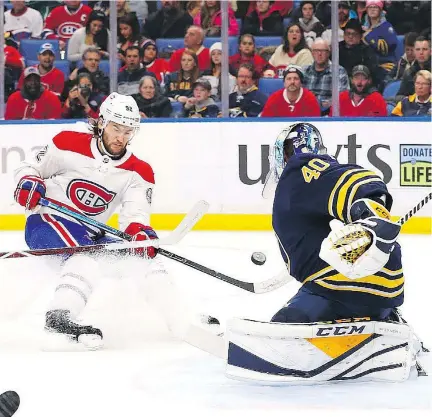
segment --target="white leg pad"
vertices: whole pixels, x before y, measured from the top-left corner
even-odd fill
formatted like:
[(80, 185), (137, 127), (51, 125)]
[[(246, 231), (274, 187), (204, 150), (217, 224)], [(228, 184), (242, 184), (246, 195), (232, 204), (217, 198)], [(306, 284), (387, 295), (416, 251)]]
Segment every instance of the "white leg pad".
[(239, 319), (230, 320), (227, 327), (228, 349), (226, 375), (232, 379), (249, 380), (270, 384), (311, 384), (342, 381), (386, 381), (399, 382), (408, 379), (416, 364), (416, 356), (413, 333), (409, 326), (401, 323), (376, 322), (372, 321), (349, 321), (341, 323), (321, 323), (299, 324), (270, 323)]

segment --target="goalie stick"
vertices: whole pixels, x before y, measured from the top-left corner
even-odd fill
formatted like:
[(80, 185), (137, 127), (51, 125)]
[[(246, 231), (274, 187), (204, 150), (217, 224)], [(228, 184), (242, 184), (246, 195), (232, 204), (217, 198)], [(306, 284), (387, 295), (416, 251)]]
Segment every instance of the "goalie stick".
[[(172, 245), (178, 243), (193, 227), (207, 211), (209, 206), (206, 201), (201, 200), (189, 211), (177, 227), (166, 237), (144, 242), (117, 243), (105, 244), (82, 246), (33, 250), (0, 252), (0, 259), (4, 259), (28, 257), (38, 256), (59, 255), (71, 255), (76, 253), (89, 252), (96, 252), (111, 251), (120, 254), (128, 253), (128, 250), (132, 248), (141, 248), (150, 246), (157, 247), (161, 245)], [(62, 213), (70, 215), (68, 209), (51, 202), (47, 199), (43, 199), (43, 205), (51, 207), (56, 206)], [(124, 233), (107, 225), (102, 225), (108, 230), (105, 230), (118, 236)], [(79, 213), (75, 213), (82, 222), (82, 218), (87, 220), (86, 216)]]

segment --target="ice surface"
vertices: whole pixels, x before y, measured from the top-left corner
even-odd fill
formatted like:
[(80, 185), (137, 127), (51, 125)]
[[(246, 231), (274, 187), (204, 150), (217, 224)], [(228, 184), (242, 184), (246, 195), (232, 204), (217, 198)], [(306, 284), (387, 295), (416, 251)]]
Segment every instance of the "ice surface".
[[(177, 340), (170, 335), (158, 314), (145, 304), (140, 288), (141, 272), (120, 277), (116, 265), (105, 265), (105, 274), (82, 317), (83, 321), (100, 326), (104, 332), (106, 343), (105, 350), (96, 352), (70, 352), (70, 346), (54, 346), (60, 352), (53, 352), (53, 346), (47, 344), (43, 334), (44, 312), (56, 285), (57, 262), (35, 259), (0, 260), (0, 391), (16, 390), (22, 398), (16, 417), (122, 416), (207, 415), (263, 416), (346, 415), (413, 415), (413, 411), (432, 415), (432, 376), (400, 384), (357, 383), (307, 387), (265, 387), (225, 379), (223, 361)], [(284, 268), (272, 233), (245, 233), (193, 232), (178, 245), (168, 249), (239, 279), (258, 281), (268, 278)], [(273, 292), (260, 295), (250, 294), (167, 259), (165, 263), (185, 299), (194, 311), (218, 316), (223, 324), (228, 317), (237, 316), (267, 320), (299, 287), (294, 281)], [(402, 312), (428, 346), (432, 348), (432, 329), (430, 318), (430, 291), (432, 287), (430, 265), (432, 236), (403, 236), (402, 241), (406, 282), (406, 300)], [(25, 248), (22, 233), (0, 233), (0, 251)], [(263, 266), (253, 265), (249, 258), (254, 250), (266, 253), (267, 261)], [(423, 363), (432, 374), (432, 359), (425, 355)]]

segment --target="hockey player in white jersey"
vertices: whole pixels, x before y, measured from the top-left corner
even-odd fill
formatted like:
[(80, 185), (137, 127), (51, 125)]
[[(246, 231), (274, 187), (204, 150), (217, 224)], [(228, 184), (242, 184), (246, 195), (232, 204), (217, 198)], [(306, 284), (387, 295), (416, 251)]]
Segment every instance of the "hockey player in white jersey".
[[(95, 219), (105, 224), (116, 209), (120, 208), (119, 222), (120, 229), (131, 235), (137, 241), (157, 238), (155, 231), (148, 225), (154, 179), (154, 175), (150, 165), (134, 156), (126, 147), (140, 130), (140, 112), (132, 97), (113, 93), (101, 104), (99, 120), (90, 120), (91, 134), (65, 131), (58, 134), (33, 160), (24, 162), (15, 172), (17, 186), (14, 196), (16, 201), (26, 209), (28, 214), (25, 230), (25, 239), (31, 249), (68, 247), (118, 242), (117, 238), (109, 237), (72, 218), (38, 205), (40, 198), (45, 197)], [(74, 321), (84, 308), (92, 292), (93, 284), (99, 273), (98, 263), (91, 255), (77, 254), (68, 258), (62, 267), (60, 282), (46, 316), (46, 329), (63, 334), (88, 346), (102, 344), (102, 330), (91, 326), (80, 325)], [(132, 249), (133, 254), (152, 258), (157, 254), (154, 247)]]

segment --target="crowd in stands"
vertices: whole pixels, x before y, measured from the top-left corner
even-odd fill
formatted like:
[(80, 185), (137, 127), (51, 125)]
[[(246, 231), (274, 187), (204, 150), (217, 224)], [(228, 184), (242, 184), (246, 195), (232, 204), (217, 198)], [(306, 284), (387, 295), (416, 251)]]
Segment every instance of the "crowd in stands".
[[(143, 118), (175, 117), (202, 118), (221, 117), (222, 80), (228, 79), (229, 117), (332, 117), (332, 79), (337, 76), (340, 90), (339, 103), (340, 115), (345, 117), (406, 116), (431, 116), (431, 1), (338, 1), (338, 33), (339, 65), (337, 74), (333, 73), (332, 58), (331, 1), (230, 1), (228, 9), (229, 63), (228, 78), (222, 76), (222, 54), (224, 47), (221, 42), (222, 16), (220, 1), (150, 1), (116, 0), (117, 32), (118, 91), (135, 98)], [(5, 3), (5, 119), (74, 119), (97, 117), (100, 105), (110, 92), (109, 63), (109, 48), (111, 36), (109, 17), (110, 1), (25, 1), (11, 0)]]

